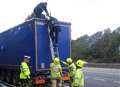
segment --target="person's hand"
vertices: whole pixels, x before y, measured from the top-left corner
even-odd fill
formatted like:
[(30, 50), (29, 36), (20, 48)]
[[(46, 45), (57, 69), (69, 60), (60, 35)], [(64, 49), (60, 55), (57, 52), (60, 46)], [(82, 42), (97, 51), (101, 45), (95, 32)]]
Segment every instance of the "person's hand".
[(28, 74), (27, 79), (30, 79), (30, 76)]

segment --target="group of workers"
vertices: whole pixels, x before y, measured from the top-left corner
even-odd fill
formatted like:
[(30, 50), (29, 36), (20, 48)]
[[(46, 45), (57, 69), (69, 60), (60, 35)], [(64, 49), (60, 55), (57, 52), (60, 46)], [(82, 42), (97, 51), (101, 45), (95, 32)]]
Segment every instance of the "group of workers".
[[(69, 72), (68, 72), (70, 79), (70, 87), (84, 87), (84, 75), (82, 71), (82, 69), (86, 63), (87, 62), (80, 60), (75, 61), (77, 62), (73, 62), (71, 58), (67, 58), (66, 61), (59, 61), (61, 60), (57, 57), (54, 58), (52, 63), (50, 63), (51, 79), (52, 86), (50, 87), (63, 87), (62, 83), (63, 85), (62, 70), (61, 63), (67, 66)], [(26, 85), (31, 85), (29, 84), (30, 76), (30, 68), (28, 64), (29, 62), (30, 56), (24, 56), (24, 58), (22, 62), (21, 63), (20, 68), (21, 72), (20, 73), (20, 77), (21, 87), (26, 87)]]
[(50, 64), (51, 76), (52, 87), (62, 87), (62, 68), (60, 63), (62, 63), (67, 66), (69, 73), (68, 71), (70, 78), (70, 87), (84, 87), (84, 75), (82, 71), (82, 69), (86, 63), (85, 61), (81, 60), (80, 59), (75, 62), (73, 62), (71, 58), (67, 58), (66, 61), (59, 61), (61, 60), (57, 57), (53, 59), (53, 63)]

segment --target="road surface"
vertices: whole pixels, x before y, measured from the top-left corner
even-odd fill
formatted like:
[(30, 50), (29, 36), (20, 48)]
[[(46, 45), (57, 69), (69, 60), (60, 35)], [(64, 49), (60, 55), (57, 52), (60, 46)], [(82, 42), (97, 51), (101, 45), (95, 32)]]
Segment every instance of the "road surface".
[[(83, 69), (85, 76), (85, 87), (120, 87), (120, 69), (114, 69), (100, 68), (90, 68), (87, 67)], [(0, 82), (0, 87), (9, 87), (7, 86), (6, 86), (1, 83)], [(64, 87), (68, 87), (70, 86), (66, 86)]]
[(85, 87), (120, 87), (120, 69), (114, 69), (100, 68), (89, 68), (87, 67), (83, 69), (85, 76)]

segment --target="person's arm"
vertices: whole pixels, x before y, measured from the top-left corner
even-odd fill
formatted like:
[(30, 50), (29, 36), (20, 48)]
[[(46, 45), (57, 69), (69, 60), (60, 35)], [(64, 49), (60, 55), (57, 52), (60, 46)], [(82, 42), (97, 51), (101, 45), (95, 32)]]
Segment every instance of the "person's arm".
[(65, 63), (67, 62), (61, 61), (60, 62), (67, 66), (69, 66), (69, 64)]

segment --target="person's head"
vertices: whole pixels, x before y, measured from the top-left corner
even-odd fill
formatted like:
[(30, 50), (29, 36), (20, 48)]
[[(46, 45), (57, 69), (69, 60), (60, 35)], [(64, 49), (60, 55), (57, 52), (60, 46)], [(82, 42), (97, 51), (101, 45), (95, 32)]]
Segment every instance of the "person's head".
[(72, 63), (72, 59), (71, 58), (67, 58), (66, 61), (69, 65), (70, 64)]
[(40, 5), (41, 5), (44, 6), (42, 5), (47, 6), (47, 2), (41, 2)]
[(81, 60), (77, 60), (75, 64), (77, 66), (75, 67), (82, 68), (85, 66), (86, 62)]
[(53, 63), (57, 65), (58, 63), (59, 65), (60, 61), (58, 57), (56, 57), (53, 59)]
[(24, 62), (29, 63), (31, 57), (29, 56), (24, 56)]
[(47, 2), (43, 2), (46, 6), (47, 6)]

